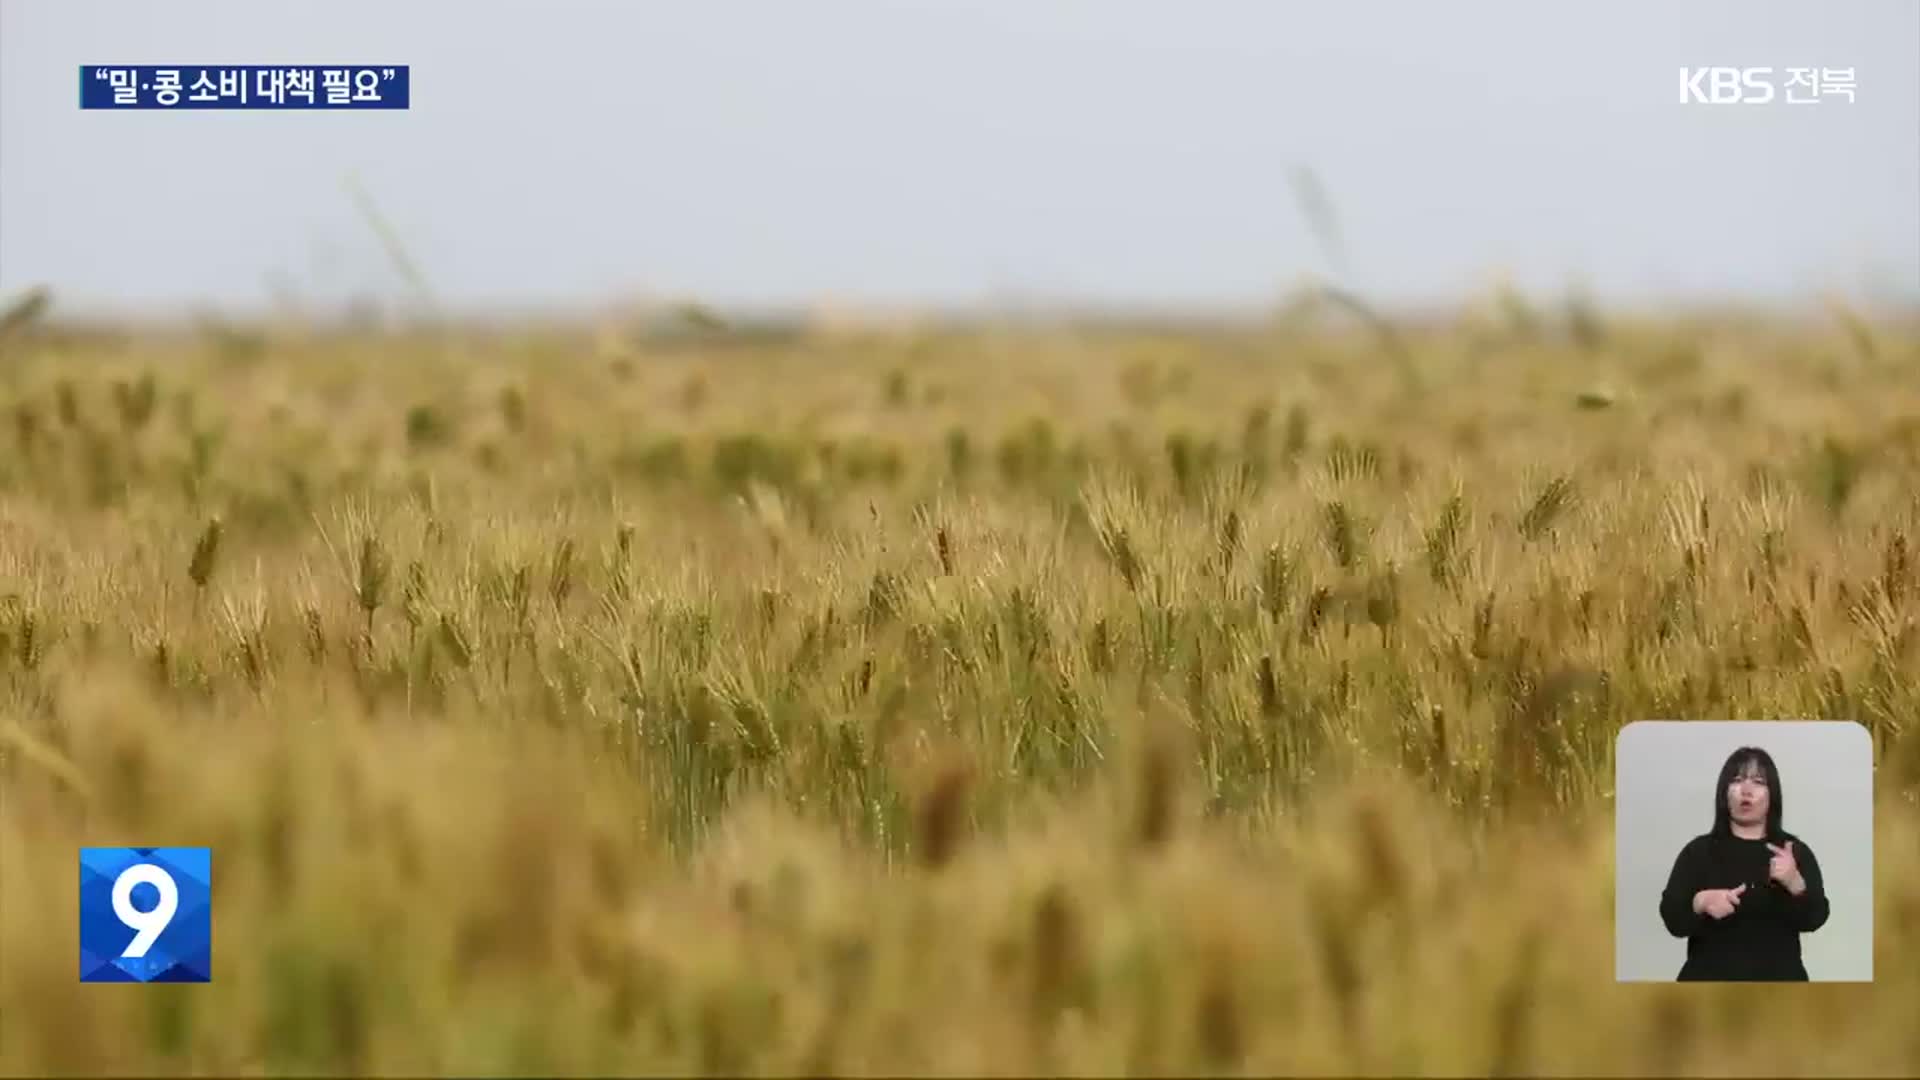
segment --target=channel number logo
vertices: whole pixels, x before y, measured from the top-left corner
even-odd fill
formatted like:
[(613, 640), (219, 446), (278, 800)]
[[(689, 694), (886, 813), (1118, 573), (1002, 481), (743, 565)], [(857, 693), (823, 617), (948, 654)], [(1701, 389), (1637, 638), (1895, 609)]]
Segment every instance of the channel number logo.
[(80, 850), (80, 978), (86, 982), (209, 982), (211, 977), (211, 859), (209, 847), (99, 847)]

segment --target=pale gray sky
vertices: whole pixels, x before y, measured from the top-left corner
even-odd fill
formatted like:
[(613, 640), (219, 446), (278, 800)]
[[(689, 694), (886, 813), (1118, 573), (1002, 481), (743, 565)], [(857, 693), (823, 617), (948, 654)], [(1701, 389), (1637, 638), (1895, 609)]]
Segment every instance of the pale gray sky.
[[(1382, 301), (1457, 300), (1504, 272), (1525, 288), (1557, 291), (1578, 278), (1605, 300), (1735, 294), (1766, 299), (1835, 287), (1857, 297), (1920, 297), (1920, 5), (1911, 0), (1504, 2), (1209, 0), (712, 0), (269, 4), (248, 0), (0, 0), (0, 295), (43, 281), (69, 302), (138, 306), (263, 304), (274, 274), (312, 303), (406, 291), (341, 183), (356, 174), (396, 226), (444, 304), (591, 303), (642, 290), (730, 303), (803, 303), (826, 297), (963, 304), (1015, 293), (1122, 303), (1262, 303), (1306, 274), (1332, 271), (1291, 194), (1290, 169), (1315, 168), (1341, 217), (1351, 284)], [(408, 112), (80, 112), (75, 87), (81, 63), (410, 63), (414, 106)], [(1680, 106), (1678, 66), (1854, 67), (1857, 97), (1809, 106)]]

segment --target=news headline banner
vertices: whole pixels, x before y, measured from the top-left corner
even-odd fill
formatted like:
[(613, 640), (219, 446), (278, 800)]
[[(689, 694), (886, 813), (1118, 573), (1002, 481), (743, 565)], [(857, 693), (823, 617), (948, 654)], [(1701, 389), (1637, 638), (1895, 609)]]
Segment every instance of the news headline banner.
[(410, 85), (408, 65), (273, 65), (202, 66), (84, 65), (80, 67), (80, 107), (91, 109), (408, 109)]

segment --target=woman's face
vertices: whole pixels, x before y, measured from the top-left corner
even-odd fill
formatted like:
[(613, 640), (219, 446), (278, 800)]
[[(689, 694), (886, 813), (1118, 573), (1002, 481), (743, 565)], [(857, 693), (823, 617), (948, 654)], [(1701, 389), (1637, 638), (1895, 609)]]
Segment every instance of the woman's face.
[(1766, 823), (1770, 806), (1770, 794), (1765, 775), (1757, 761), (1747, 761), (1729, 785), (1726, 795), (1732, 820), (1740, 825), (1757, 825)]

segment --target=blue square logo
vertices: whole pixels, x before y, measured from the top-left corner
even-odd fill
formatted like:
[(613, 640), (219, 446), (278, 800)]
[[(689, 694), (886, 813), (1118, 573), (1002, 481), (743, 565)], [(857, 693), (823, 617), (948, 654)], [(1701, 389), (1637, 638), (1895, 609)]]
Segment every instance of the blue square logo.
[(211, 982), (211, 853), (207, 847), (93, 847), (80, 849), (79, 932), (81, 982)]

